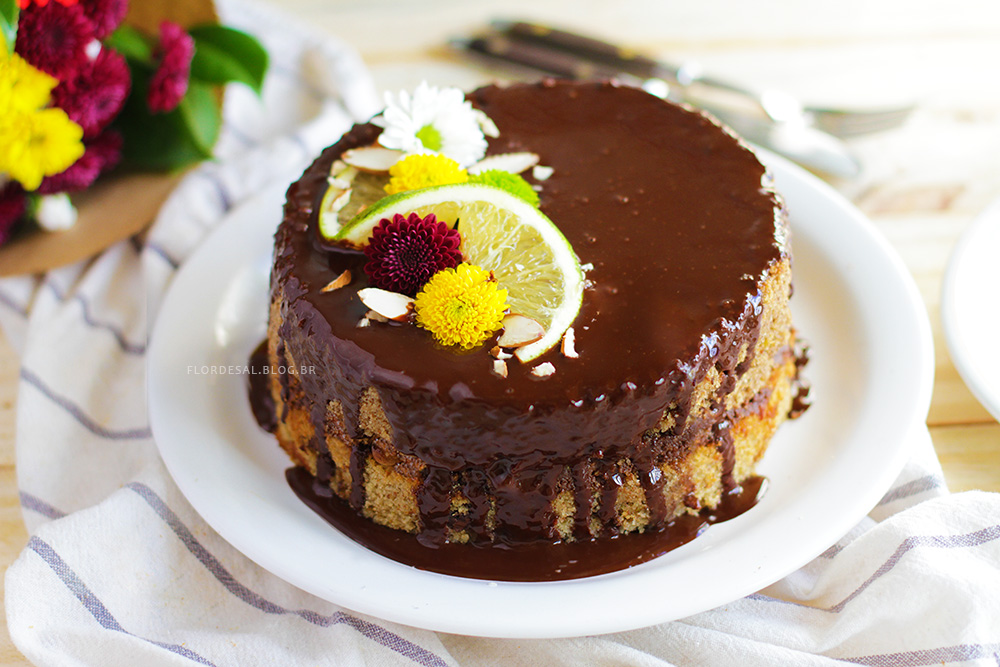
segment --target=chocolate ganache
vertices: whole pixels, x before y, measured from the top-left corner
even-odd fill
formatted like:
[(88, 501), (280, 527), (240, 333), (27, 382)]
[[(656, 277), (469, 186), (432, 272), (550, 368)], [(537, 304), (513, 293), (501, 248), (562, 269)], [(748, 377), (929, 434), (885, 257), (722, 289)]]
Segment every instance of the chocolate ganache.
[[(766, 170), (740, 141), (704, 116), (637, 90), (608, 83), (545, 83), (481, 88), (467, 97), (495, 123), (500, 136), (489, 140), (488, 155), (530, 150), (553, 172), (540, 186), (540, 208), (563, 232), (588, 272), (582, 307), (573, 325), (579, 358), (566, 358), (556, 347), (531, 364), (510, 363), (507, 378), (496, 375), (483, 348), (465, 352), (440, 346), (421, 328), (392, 322), (358, 328), (367, 311), (356, 292), (366, 286), (363, 253), (330, 248), (317, 237), (317, 212), (333, 162), (348, 149), (374, 144), (382, 128), (359, 124), (320, 156), (288, 192), (283, 221), (276, 234), (272, 282), (270, 363), (313, 367), (313, 374), (274, 377), (278, 420), (296, 434), (304, 431), (289, 413), (301, 410), (312, 436), (291, 446), (278, 434), (292, 458), (364, 516), (372, 490), (366, 466), (377, 463), (410, 479), (418, 518), (409, 529), (424, 546), (442, 545), (462, 533), (469, 543), (519, 544), (614, 537), (622, 531), (664, 529), (680, 514), (663, 489), (680, 482), (664, 471), (703, 446), (718, 460), (722, 493), (733, 491), (752, 471), (736, 461), (733, 430), (746, 419), (771, 420), (766, 439), (787, 415), (798, 373), (787, 305), (790, 287), (786, 223), (779, 198), (762, 184)], [(638, 526), (625, 527), (616, 494), (636, 480), (645, 512)], [(373, 388), (381, 432), (361, 427)], [(347, 288), (323, 293), (322, 288), (347, 269), (354, 279)], [(558, 498), (571, 498), (569, 527), (558, 528)], [(680, 497), (695, 514), (705, 500), (689, 488)], [(529, 371), (546, 360), (555, 366), (554, 374), (539, 378)], [(768, 316), (769, 292), (777, 294), (779, 315)], [(330, 442), (343, 443), (350, 464), (340, 461)], [(350, 488), (336, 488), (337, 469)], [(765, 317), (774, 331), (761, 334)], [(755, 384), (742, 381), (755, 373), (761, 377)], [(309, 452), (310, 466), (294, 451)]]

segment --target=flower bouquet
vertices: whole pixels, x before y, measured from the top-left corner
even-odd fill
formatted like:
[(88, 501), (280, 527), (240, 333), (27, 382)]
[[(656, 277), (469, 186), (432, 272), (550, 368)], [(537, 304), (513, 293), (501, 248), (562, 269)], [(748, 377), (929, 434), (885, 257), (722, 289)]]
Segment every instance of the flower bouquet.
[(39, 229), (56, 230), (71, 228), (78, 217), (74, 199), (87, 199), (98, 178), (112, 170), (140, 179), (140, 188), (164, 195), (173, 181), (160, 176), (134, 176), (143, 172), (176, 173), (187, 166), (210, 157), (221, 127), (221, 89), (227, 82), (240, 82), (260, 93), (268, 61), (266, 50), (251, 36), (216, 23), (211, 3), (137, 1), (130, 8), (128, 0), (0, 0), (0, 246), (15, 236), (24, 238)]

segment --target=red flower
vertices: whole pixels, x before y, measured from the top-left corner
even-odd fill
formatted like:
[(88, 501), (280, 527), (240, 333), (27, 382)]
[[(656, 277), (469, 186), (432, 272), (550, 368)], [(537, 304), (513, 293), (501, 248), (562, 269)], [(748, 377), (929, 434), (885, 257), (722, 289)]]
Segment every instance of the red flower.
[(93, 61), (89, 61), (81, 67), (73, 78), (63, 80), (53, 91), (52, 96), (54, 104), (66, 111), (70, 118), (83, 128), (85, 138), (91, 138), (97, 135), (111, 122), (121, 109), (129, 93), (131, 82), (129, 70), (124, 58), (111, 48), (104, 46)]
[[(19, 7), (22, 10), (26, 9), (33, 1), (38, 6), (43, 7), (48, 4), (49, 0), (18, 0)], [(78, 0), (55, 0), (60, 4), (64, 6), (69, 6), (77, 4)]]
[(4, 244), (9, 238), (14, 227), (24, 214), (26, 206), (26, 198), (23, 190), (18, 184), (10, 182), (5, 186), (0, 188), (0, 245)]
[(151, 112), (169, 112), (177, 106), (187, 91), (191, 62), (194, 52), (194, 39), (175, 23), (165, 21), (160, 24), (160, 37), (157, 53), (160, 60), (159, 66), (151, 78), (147, 100)]
[(383, 289), (414, 296), (434, 274), (443, 269), (456, 267), (463, 259), (459, 249), (461, 238), (457, 230), (451, 229), (443, 222), (438, 222), (434, 214), (428, 214), (423, 220), (414, 212), (407, 218), (397, 213), (392, 220), (382, 219), (374, 229), (365, 252), (368, 259), (364, 269), (372, 286)]
[[(128, 7), (128, 0), (82, 0), (81, 5), (84, 12), (94, 25), (96, 39), (102, 40), (113, 32), (124, 20)], [(59, 0), (57, 1), (74, 3), (78, 0)]]
[(94, 39), (94, 27), (79, 5), (65, 5), (54, 2), (28, 7), (20, 16), (15, 51), (34, 66), (61, 80), (71, 78), (78, 69), (89, 61), (86, 53), (87, 47)]
[(107, 130), (93, 140), (85, 143), (85, 153), (66, 170), (58, 174), (44, 178), (37, 191), (38, 194), (54, 194), (64, 192), (75, 192), (86, 189), (96, 180), (98, 176), (116, 166), (121, 157), (122, 137), (116, 130)]

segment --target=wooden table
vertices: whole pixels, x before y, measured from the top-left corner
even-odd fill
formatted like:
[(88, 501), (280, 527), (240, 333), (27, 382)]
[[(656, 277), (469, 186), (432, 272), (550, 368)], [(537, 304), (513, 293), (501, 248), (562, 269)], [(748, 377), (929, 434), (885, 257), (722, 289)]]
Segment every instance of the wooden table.
[[(318, 0), (266, 0), (270, 3), (352, 44), (363, 54), (380, 89), (410, 88), (421, 80), (469, 88), (490, 80), (494, 74), (469, 64), (443, 47), (448, 38), (467, 34), (494, 17), (517, 17), (564, 25), (672, 59), (695, 58), (710, 71), (755, 87), (781, 87), (812, 103), (871, 105), (917, 102), (919, 108), (899, 130), (852, 141), (867, 169), (856, 181), (832, 183), (870, 217), (901, 255), (920, 288), (934, 332), (937, 377), (927, 422), (951, 490), (983, 489), (1000, 492), (1000, 427), (969, 393), (950, 360), (939, 316), (941, 281), (952, 247), (976, 214), (1000, 196), (1000, 89), (996, 84), (1000, 50), (1000, 4), (984, 1), (941, 3), (930, 0), (848, 0), (822, 5), (785, 0), (768, 3), (766, 16), (760, 5), (731, 0), (684, 4), (634, 0), (615, 3), (509, 0), (505, 2)], [(5, 567), (15, 559), (28, 538), (21, 523), (14, 466), (14, 449), (17, 358), (0, 333), (0, 566)], [(1, 664), (27, 664), (4, 634), (0, 646)]]

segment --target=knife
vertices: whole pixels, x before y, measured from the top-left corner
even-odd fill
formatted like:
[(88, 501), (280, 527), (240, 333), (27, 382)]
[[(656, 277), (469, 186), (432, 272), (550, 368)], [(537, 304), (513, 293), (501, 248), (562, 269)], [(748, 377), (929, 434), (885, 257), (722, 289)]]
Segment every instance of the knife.
[[(706, 110), (748, 140), (766, 147), (804, 166), (833, 176), (852, 178), (860, 174), (860, 163), (842, 141), (801, 121), (801, 114), (789, 113), (784, 120), (777, 120), (760, 106), (719, 102), (693, 98), (692, 89), (700, 87), (727, 94), (739, 101), (742, 96), (736, 87), (702, 76), (697, 77), (700, 86), (694, 86), (694, 70), (669, 67), (640, 55), (626, 53), (610, 44), (572, 34), (523, 23), (502, 25), (519, 26), (516, 31), (483, 34), (472, 38), (452, 41), (452, 46), (489, 59), (526, 67), (558, 77), (572, 79), (617, 79), (628, 85), (636, 85), (655, 95), (677, 101), (689, 102)], [(556, 34), (561, 45), (583, 43), (601, 56), (592, 61), (542, 40), (526, 36), (529, 32), (537, 37)], [(620, 62), (632, 63), (626, 70), (618, 66)]]

